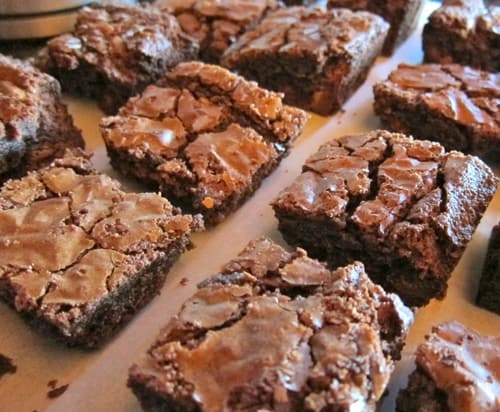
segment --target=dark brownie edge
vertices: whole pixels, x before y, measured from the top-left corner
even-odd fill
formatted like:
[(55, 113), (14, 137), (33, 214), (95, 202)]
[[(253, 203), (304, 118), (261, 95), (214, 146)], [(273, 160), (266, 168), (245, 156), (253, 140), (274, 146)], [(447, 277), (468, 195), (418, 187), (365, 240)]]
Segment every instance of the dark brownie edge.
[(476, 302), (479, 306), (494, 312), (500, 315), (500, 224), (498, 224), (492, 229), (491, 233), (486, 256), (484, 263), (476, 299)]
[[(83, 348), (92, 349), (101, 345), (118, 331), (120, 327), (159, 293), (170, 268), (184, 251), (192, 245), (189, 237), (185, 235), (171, 244), (165, 252), (163, 257), (130, 276), (127, 281), (98, 302), (93, 309), (76, 323), (71, 325), (68, 329), (61, 328), (33, 311), (26, 311), (18, 312), (26, 322), (43, 334), (70, 347), (78, 346)], [(14, 300), (15, 296), (11, 288), (3, 286), (0, 282), (0, 297), (8, 304), (15, 309)]]
[(498, 31), (498, 23), (500, 15), (498, 9), (482, 0), (463, 0), (458, 2), (452, 1), (443, 1), (442, 6), (433, 12), (424, 26), (422, 34), (422, 42), (424, 54), (424, 62), (449, 63), (453, 62), (492, 72), (500, 72), (500, 35)]
[(422, 369), (418, 368), (410, 374), (407, 387), (399, 392), (396, 402), (396, 412), (450, 412), (447, 402), (447, 395), (437, 387), (433, 380), (428, 377)]
[(112, 167), (120, 173), (125, 176), (131, 177), (139, 183), (147, 185), (151, 187), (160, 188), (164, 196), (168, 198), (173, 204), (179, 207), (186, 213), (202, 213), (206, 227), (211, 227), (221, 222), (230, 214), (238, 209), (249, 198), (258, 190), (261, 185), (263, 180), (273, 172), (278, 166), (283, 158), (289, 154), (288, 150), (277, 155), (269, 162), (265, 164), (254, 173), (249, 184), (243, 190), (234, 193), (222, 203), (211, 208), (207, 208), (201, 205), (195, 206), (190, 195), (184, 196), (176, 194), (173, 190), (158, 185), (158, 179), (154, 177), (158, 172), (149, 168), (150, 164), (145, 164), (137, 159), (132, 155), (108, 145), (107, 151)]
[[(79, 12), (74, 32), (51, 39), (46, 47), (40, 52), (35, 61), (40, 69), (51, 74), (59, 80), (64, 90), (68, 93), (96, 99), (100, 108), (107, 114), (113, 114), (132, 96), (140, 92), (149, 84), (160, 78), (167, 69), (182, 61), (196, 58), (199, 50), (197, 42), (181, 30), (175, 18), (166, 13), (162, 14), (151, 5), (136, 6), (110, 3), (103, 5), (86, 6)], [(109, 34), (129, 37), (131, 45), (121, 46), (126, 52), (125, 56), (120, 54), (124, 51), (114, 45), (114, 38), (105, 38)], [(126, 33), (122, 33), (124, 27), (136, 23), (137, 27), (129, 28)], [(103, 28), (96, 22), (100, 17)], [(128, 60), (115, 63), (119, 58)], [(110, 44), (105, 48), (103, 52), (103, 44)], [(134, 51), (127, 47), (135, 47)], [(124, 18), (126, 14), (129, 21)]]

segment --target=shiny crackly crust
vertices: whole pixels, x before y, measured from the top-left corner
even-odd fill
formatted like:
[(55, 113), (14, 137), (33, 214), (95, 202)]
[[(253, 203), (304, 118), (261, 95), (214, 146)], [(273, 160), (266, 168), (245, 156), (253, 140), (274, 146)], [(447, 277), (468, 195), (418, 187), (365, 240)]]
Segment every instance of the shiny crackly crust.
[(279, 222), (279, 229), (289, 243), (303, 247), (313, 256), (327, 260), (333, 268), (359, 259), (364, 263), (370, 276), (387, 289), (398, 293), (407, 304), (422, 306), (432, 298), (443, 298), (446, 293), (447, 281), (471, 237), (496, 190), (497, 180), (491, 169), (478, 158), (457, 152), (445, 152), (442, 146), (435, 142), (411, 139), (405, 135), (379, 130), (363, 134), (343, 136), (324, 145), (305, 162), (302, 174), (273, 201), (273, 207)]
[(329, 115), (340, 109), (343, 103), (361, 84), (366, 78), (368, 71), (381, 50), (389, 25), (380, 17), (368, 12), (356, 12), (346, 9), (334, 9), (327, 11), (321, 8), (289, 7), (270, 12), (259, 24), (245, 32), (225, 53), (221, 60), (222, 65), (238, 72), (247, 78), (255, 80), (262, 86), (272, 90), (283, 92), (287, 103), (323, 115)]
[(258, 188), (263, 178), (269, 174), (287, 153), (292, 143), (300, 134), (308, 117), (304, 111), (283, 104), (282, 95), (268, 91), (218, 66), (197, 62), (188, 62), (180, 64), (171, 70), (155, 85), (150, 86), (140, 95), (131, 99), (120, 110), (118, 115), (101, 120), (101, 130), (113, 167), (142, 181), (158, 185), (165, 195), (187, 210), (203, 214), (208, 224), (215, 224), (222, 220)]
[(375, 410), (375, 402), (382, 396), (393, 367), (393, 358), (399, 358), (402, 345), (413, 316), (395, 295), (387, 294), (368, 279), (361, 264), (357, 263), (331, 272), (321, 263), (311, 259), (300, 249), (290, 253), (268, 239), (262, 238), (252, 242), (217, 275), (202, 282), (194, 296), (187, 300), (140, 361), (130, 369), (129, 384), (146, 410), (244, 410), (248, 408), (275, 410), (282, 408), (293, 411), (348, 410), (356, 406), (367, 411)]
[(88, 159), (81, 154), (68, 153), (66, 157), (55, 160), (51, 166), (29, 174), (23, 178), (6, 182), (0, 190), (0, 297), (37, 328), (71, 345), (93, 347), (98, 345), (159, 291), (169, 267), (190, 244), (189, 235), (192, 229), (197, 227), (198, 221), (191, 216), (178, 214), (168, 201), (157, 194), (147, 193), (136, 194), (123, 192), (118, 182), (94, 171)]
[(73, 121), (61, 99), (61, 90), (57, 80), (46, 74), (41, 72), (28, 63), (6, 56), (0, 55), (0, 184), (11, 177), (21, 176), (30, 170), (45, 166), (55, 158), (63, 155), (66, 148), (84, 147), (84, 143), (80, 131), (74, 126)]
[(398, 68), (390, 73), (387, 79), (374, 85), (375, 100), (374, 105), (375, 113), (380, 117), (383, 125), (389, 130), (410, 134), (416, 138), (434, 140), (444, 145), (447, 150), (457, 150), (479, 156), (489, 161), (496, 162), (500, 160), (500, 75), (455, 64), (426, 64), (414, 65), (400, 64)]
[(38, 66), (57, 77), (65, 91), (76, 94), (96, 98), (101, 108), (108, 114), (115, 113), (118, 109), (129, 97), (138, 93), (161, 76), (166, 69), (182, 61), (196, 58), (198, 51), (198, 43), (182, 31), (175, 18), (167, 13), (159, 13), (157, 9), (149, 5), (135, 6), (103, 5), (94, 5), (80, 10), (73, 31), (50, 40), (36, 59)]

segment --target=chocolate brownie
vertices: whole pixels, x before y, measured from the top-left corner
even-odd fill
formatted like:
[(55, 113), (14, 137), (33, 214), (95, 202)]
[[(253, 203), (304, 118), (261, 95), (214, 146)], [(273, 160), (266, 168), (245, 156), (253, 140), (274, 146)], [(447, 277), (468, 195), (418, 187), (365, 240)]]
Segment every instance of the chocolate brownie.
[(279, 229), (289, 244), (302, 246), (313, 256), (327, 261), (333, 268), (359, 259), (364, 263), (371, 278), (388, 290), (398, 293), (406, 304), (422, 306), (432, 298), (442, 298), (446, 295), (447, 281), (471, 237), (496, 190), (497, 180), (490, 168), (476, 157), (456, 152), (445, 152), (442, 146), (433, 142), (413, 139), (404, 135), (379, 130), (363, 134), (345, 136), (325, 144), (306, 161), (301, 175), (274, 200), (273, 207), (279, 222)]
[(222, 54), (246, 29), (257, 22), (270, 10), (277, 8), (279, 3), (277, 0), (158, 0), (153, 4), (161, 9), (176, 16), (179, 23), (183, 30), (197, 40), (200, 45), (200, 58), (209, 63), (218, 63)]
[(143, 182), (156, 184), (168, 198), (186, 210), (204, 214), (206, 224), (218, 223), (239, 206), (258, 188), (262, 180), (276, 167), (283, 156), (287, 154), (292, 141), (299, 136), (307, 120), (307, 114), (301, 110), (283, 105), (281, 94), (267, 91), (220, 67), (198, 62), (181, 63), (166, 74), (160, 82), (147, 88), (142, 94), (131, 99), (120, 110), (118, 115), (101, 120), (101, 130), (113, 167), (124, 174), (133, 176)]
[(287, 5), (288, 6), (298, 6), (302, 5), (307, 6), (315, 4), (321, 1), (319, 0), (283, 0), (283, 3)]
[(222, 65), (238, 71), (241, 75), (257, 81), (261, 86), (285, 93), (285, 102), (322, 115), (329, 115), (340, 109), (344, 101), (363, 83), (371, 66), (381, 50), (389, 25), (380, 17), (368, 12), (353, 12), (347, 9), (333, 9), (329, 11), (319, 8), (291, 7), (271, 12), (254, 28), (247, 31), (227, 50), (221, 60)]
[(500, 222), (492, 229), (486, 256), (480, 281), (476, 302), (480, 306), (496, 313), (500, 315)]
[(174, 17), (166, 13), (160, 13), (156, 8), (147, 5), (137, 6), (96, 5), (89, 7), (84, 7), (78, 14), (73, 32), (59, 36), (49, 41), (36, 60), (39, 67), (59, 78), (64, 91), (97, 99), (100, 106), (106, 113), (113, 114), (129, 97), (142, 91), (146, 85), (154, 82), (164, 73), (165, 69), (185, 60), (189, 60), (197, 56), (198, 48), (197, 42), (183, 32)]
[(45, 166), (51, 162), (54, 158), (62, 156), (67, 148), (83, 147), (84, 143), (80, 131), (74, 126), (73, 121), (61, 99), (60, 86), (56, 79), (39, 71), (28, 63), (0, 54), (0, 184), (9, 178), (21, 176), (30, 170)]
[(487, 71), (500, 72), (500, 7), (492, 5), (488, 8), (482, 0), (442, 0), (442, 6), (432, 13), (423, 30), (424, 61), (444, 64), (457, 63), (470, 66)]
[(381, 16), (391, 25), (383, 47), (382, 53), (387, 56), (392, 55), (396, 47), (400, 45), (411, 33), (414, 29), (418, 20), (424, 4), (424, 0), (393, 0), (389, 1), (373, 0), (327, 0), (327, 8), (347, 8), (358, 11), (365, 10)]
[(380, 118), (384, 127), (393, 131), (410, 134), (417, 138), (437, 140), (448, 150), (456, 150), (477, 155), (487, 160), (500, 162), (500, 74), (489, 73), (458, 65), (448, 65), (426, 64), (412, 66), (403, 64), (390, 74), (388, 79), (375, 85), (374, 90), (375, 99), (374, 106), (375, 112)]
[(196, 294), (186, 301), (142, 358), (130, 368), (128, 384), (139, 399), (144, 409), (150, 411), (280, 411), (344, 411), (351, 410), (374, 411), (376, 402), (383, 394), (414, 315), (396, 295), (388, 294), (370, 281), (359, 262), (330, 272), (322, 263), (309, 258), (302, 249), (289, 253), (268, 239), (259, 239), (250, 243), (238, 257), (225, 266), (221, 273), (201, 283)]
[(98, 345), (159, 292), (169, 268), (183, 251), (190, 246), (189, 233), (200, 224), (198, 218), (178, 213), (165, 198), (153, 193), (126, 193), (121, 190), (118, 182), (93, 170), (88, 159), (81, 154), (69, 154), (63, 158), (57, 159), (48, 167), (30, 173), (21, 179), (7, 181), (0, 190), (0, 297), (38, 329), (57, 338), (70, 346), (93, 347)]
[(416, 369), (410, 376), (407, 388), (400, 392), (397, 401), (397, 412), (416, 412), (447, 411), (451, 412), (470, 411), (496, 412), (500, 410), (500, 336), (494, 337), (485, 336), (456, 322), (448, 322), (433, 328), (432, 333), (426, 337), (426, 342), (417, 347), (416, 356)]

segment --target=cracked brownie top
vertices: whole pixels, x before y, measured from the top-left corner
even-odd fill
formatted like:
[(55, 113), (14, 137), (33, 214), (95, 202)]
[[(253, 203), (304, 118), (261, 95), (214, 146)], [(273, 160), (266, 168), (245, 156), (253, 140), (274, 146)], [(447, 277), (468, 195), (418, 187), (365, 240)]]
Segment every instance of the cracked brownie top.
[[(500, 337), (484, 336), (456, 322), (448, 322), (432, 328), (432, 333), (426, 337), (426, 342), (417, 347), (416, 356), (416, 362), (418, 369), (430, 378), (436, 387), (446, 395), (446, 403), (450, 410), (466, 410), (497, 411), (500, 404), (500, 354), (498, 349), (500, 345)], [(410, 398), (413, 393), (409, 392)]]
[(175, 15), (182, 29), (197, 40), (200, 45), (200, 52), (202, 59), (208, 62), (217, 63), (220, 57), (229, 46), (250, 26), (256, 23), (269, 11), (278, 7), (279, 2), (275, 0), (177, 0), (157, 0), (154, 5), (167, 12)]
[(500, 136), (500, 75), (496, 73), (490, 73), (455, 64), (444, 65), (432, 64), (411, 65), (401, 64), (389, 76), (387, 81), (379, 83), (374, 86), (375, 91), (395, 95), (422, 106), (422, 108), (430, 113), (437, 114), (456, 122), (463, 126), (468, 126), (480, 132)]
[(50, 167), (33, 172), (21, 179), (8, 181), (0, 190), (0, 283), (14, 294), (14, 305), (18, 311), (33, 311), (59, 327), (64, 327), (75, 322), (94, 306), (96, 302), (110, 294), (126, 281), (127, 277), (135, 274), (163, 256), (166, 247), (190, 232), (199, 223), (191, 215), (179, 215), (167, 200), (158, 195), (150, 193), (126, 193), (122, 191), (118, 182), (107, 176), (94, 172), (87, 158), (68, 154), (65, 158), (56, 160)]
[(220, 67), (197, 62), (180, 63), (155, 85), (150, 86), (140, 95), (131, 99), (120, 110), (117, 116), (105, 118), (101, 121), (101, 132), (108, 148), (125, 154), (143, 169), (148, 169), (147, 178), (159, 184), (162, 191), (181, 199), (188, 197), (195, 210), (204, 210), (219, 207), (236, 195), (250, 187), (257, 172), (283, 155), (291, 144), (300, 134), (308, 117), (304, 111), (283, 104), (281, 94), (268, 91)]
[(163, 398), (190, 407), (196, 404), (204, 410), (244, 410), (251, 407), (278, 410), (281, 406), (293, 410), (324, 410), (334, 406), (346, 411), (355, 406), (365, 410), (374, 410), (374, 404), (383, 394), (393, 367), (393, 358), (399, 358), (402, 342), (413, 319), (411, 311), (402, 304), (397, 296), (386, 293), (368, 279), (361, 264), (357, 263), (331, 272), (322, 263), (309, 258), (301, 248), (291, 253), (263, 237), (250, 243), (240, 255), (225, 266), (220, 274), (203, 282), (193, 297), (186, 301), (139, 364), (132, 367), (129, 382), (140, 382)]
[[(345, 136), (327, 143), (308, 159), (303, 167), (303, 173), (287, 188), (283, 190), (273, 204), (275, 208), (292, 211), (304, 216), (324, 218), (341, 229), (347, 228), (359, 232), (361, 236), (376, 243), (388, 242), (397, 238), (397, 232), (409, 224), (429, 224), (456, 249), (462, 248), (470, 239), (477, 223), (469, 219), (469, 209), (490, 200), (496, 189), (496, 178), (488, 166), (474, 156), (467, 156), (457, 152), (446, 152), (440, 144), (423, 140), (415, 140), (405, 135), (378, 130), (365, 134)], [(473, 196), (467, 183), (486, 182), (480, 186), (472, 185), (475, 191)]]
[[(373, 37), (386, 35), (388, 24), (380, 17), (374, 14), (362, 11), (356, 12), (346, 9), (334, 9), (327, 11), (320, 8), (291, 7), (276, 10), (270, 13), (255, 27), (249, 30), (244, 34), (227, 50), (222, 60), (223, 65), (232, 68), (237, 67), (241, 62), (250, 61), (256, 57), (263, 55), (280, 57), (281, 61), (273, 60), (273, 64), (279, 64), (283, 66), (280, 70), (294, 72), (299, 78), (321, 73), (327, 64), (339, 60), (345, 62), (355, 59), (371, 42)], [(303, 59), (307, 57), (308, 61), (302, 60), (299, 68), (293, 59)], [(265, 70), (276, 71), (271, 66)]]

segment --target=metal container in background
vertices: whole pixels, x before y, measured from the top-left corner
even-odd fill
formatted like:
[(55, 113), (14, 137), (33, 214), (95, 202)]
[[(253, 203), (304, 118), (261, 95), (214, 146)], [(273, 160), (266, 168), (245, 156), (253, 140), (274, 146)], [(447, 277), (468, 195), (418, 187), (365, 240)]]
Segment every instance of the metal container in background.
[(77, 11), (81, 7), (96, 0), (0, 0), (0, 40), (18, 40), (44, 38), (56, 35), (71, 30), (74, 24)]

